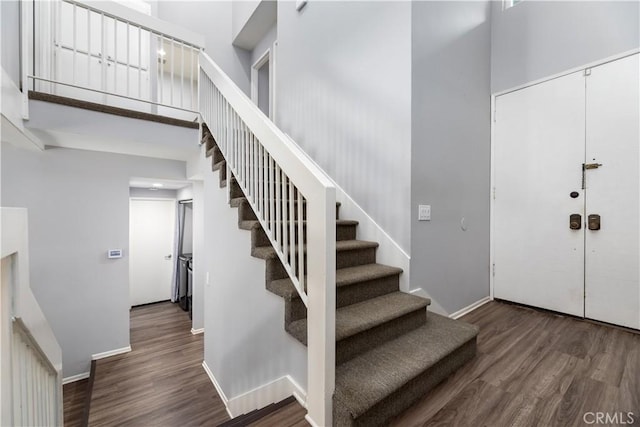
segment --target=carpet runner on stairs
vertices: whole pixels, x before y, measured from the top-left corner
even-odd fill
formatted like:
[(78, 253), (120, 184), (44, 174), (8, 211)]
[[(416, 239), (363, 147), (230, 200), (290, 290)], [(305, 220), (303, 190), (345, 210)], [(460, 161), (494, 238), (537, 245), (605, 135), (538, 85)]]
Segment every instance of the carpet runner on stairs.
[[(382, 426), (401, 413), (475, 355), (477, 330), (475, 326), (426, 311), (430, 300), (399, 291), (401, 269), (376, 263), (377, 243), (357, 240), (356, 233), (358, 222), (339, 218), (339, 202), (336, 206), (336, 370), (333, 417), (335, 426)], [(284, 326), (288, 333), (306, 346), (307, 338), (306, 309), (235, 178), (227, 175), (226, 161), (209, 129), (203, 124), (202, 142), (206, 145), (206, 155), (212, 158), (212, 171), (219, 171), (220, 187), (229, 187), (231, 207), (238, 208), (238, 227), (251, 232), (251, 256), (265, 260), (267, 290), (282, 297), (285, 301)]]

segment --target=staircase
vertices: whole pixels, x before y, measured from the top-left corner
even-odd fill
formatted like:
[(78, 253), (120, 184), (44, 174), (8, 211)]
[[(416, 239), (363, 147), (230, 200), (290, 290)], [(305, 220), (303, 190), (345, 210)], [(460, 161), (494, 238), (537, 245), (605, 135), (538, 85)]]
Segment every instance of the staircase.
[[(336, 202), (336, 352), (335, 391), (333, 399), (333, 423), (337, 426), (382, 426), (407, 408), (475, 355), (477, 327), (426, 311), (429, 300), (398, 291), (401, 269), (376, 263), (377, 242), (357, 240), (357, 221), (339, 219), (340, 204)], [(284, 327), (288, 333), (303, 344), (307, 345), (307, 319), (305, 306), (235, 178), (227, 175), (226, 161), (211, 132), (203, 124), (202, 141), (206, 146), (206, 155), (212, 158), (212, 171), (219, 171), (220, 187), (229, 187), (231, 207), (238, 209), (238, 227), (251, 232), (251, 256), (266, 260), (265, 285), (267, 289), (285, 300)], [(299, 218), (295, 215), (296, 231)], [(303, 224), (306, 212), (303, 206)]]

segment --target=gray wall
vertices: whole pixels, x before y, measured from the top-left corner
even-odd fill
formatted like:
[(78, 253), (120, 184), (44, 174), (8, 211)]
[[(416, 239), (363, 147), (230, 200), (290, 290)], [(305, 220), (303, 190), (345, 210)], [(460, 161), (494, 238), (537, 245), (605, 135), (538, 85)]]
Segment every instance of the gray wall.
[(19, 55), (20, 49), (20, 2), (13, 0), (4, 0), (0, 2), (0, 9), (1, 23), (0, 27), (1, 53), (0, 63), (16, 86), (20, 87), (20, 59)]
[[(489, 198), (490, 174), (490, 7), (488, 2), (469, 2), (414, 2), (412, 17), (412, 87), (411, 208), (411, 274), (412, 288), (422, 287), (448, 314), (489, 295)], [(417, 222), (418, 204), (430, 204), (432, 208), (432, 220), (428, 222)], [(461, 218), (465, 218), (467, 231), (461, 229)]]
[(640, 47), (640, 1), (524, 1), (514, 7), (501, 11), (501, 2), (497, 1), (493, 3), (492, 26), (492, 93), (508, 89), (576, 67), (636, 48)]
[(157, 13), (158, 18), (180, 25), (205, 36), (205, 51), (234, 81), (246, 94), (250, 94), (250, 52), (243, 49), (232, 46), (232, 1), (181, 1), (171, 0), (158, 2)]
[(411, 104), (411, 2), (311, 2), (299, 12), (295, 11), (295, 2), (283, 2), (278, 7), (278, 46), (276, 62), (276, 117), (278, 125), (288, 134), (407, 252), (410, 246), (409, 210), (410, 206)]
[(234, 39), (247, 23), (260, 4), (262, 0), (244, 0), (242, 1), (232, 1), (232, 36)]
[(277, 25), (274, 25), (264, 36), (256, 45), (253, 49), (251, 53), (251, 64), (253, 65), (264, 53), (268, 49), (272, 49), (273, 45), (277, 38)]
[[(185, 180), (185, 162), (70, 149), (54, 148), (39, 152), (21, 150), (3, 142), (1, 155), (2, 159), (2, 206), (28, 208), (29, 228), (31, 287), (63, 350), (63, 375), (67, 377), (89, 371), (91, 355), (129, 346), (129, 275), (128, 256), (129, 234), (129, 181), (132, 176)], [(123, 248), (123, 259), (107, 259), (106, 251), (111, 248)]]

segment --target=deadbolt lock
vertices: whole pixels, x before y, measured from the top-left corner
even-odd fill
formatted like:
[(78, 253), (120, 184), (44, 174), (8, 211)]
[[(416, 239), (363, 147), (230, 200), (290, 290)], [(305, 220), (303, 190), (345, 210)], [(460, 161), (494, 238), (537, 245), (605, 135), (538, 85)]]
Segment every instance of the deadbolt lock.
[(588, 216), (588, 226), (589, 230), (600, 230), (601, 226), (601, 220), (600, 215), (596, 214), (592, 214)]
[(582, 221), (581, 220), (581, 215), (579, 214), (571, 214), (570, 217), (570, 229), (573, 230), (580, 230), (581, 228)]

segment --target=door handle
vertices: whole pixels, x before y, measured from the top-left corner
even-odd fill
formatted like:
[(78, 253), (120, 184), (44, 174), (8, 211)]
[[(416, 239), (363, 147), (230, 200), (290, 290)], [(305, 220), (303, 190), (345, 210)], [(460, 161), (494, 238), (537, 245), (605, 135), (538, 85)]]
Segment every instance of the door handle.
[(588, 216), (588, 226), (589, 230), (600, 230), (601, 226), (601, 219), (600, 215), (596, 214), (592, 214)]
[(170, 254), (164, 257), (165, 260), (170, 260), (172, 257), (172, 255)]
[(570, 217), (570, 229), (573, 230), (580, 230), (581, 228), (582, 222), (581, 215), (579, 214), (571, 214)]

